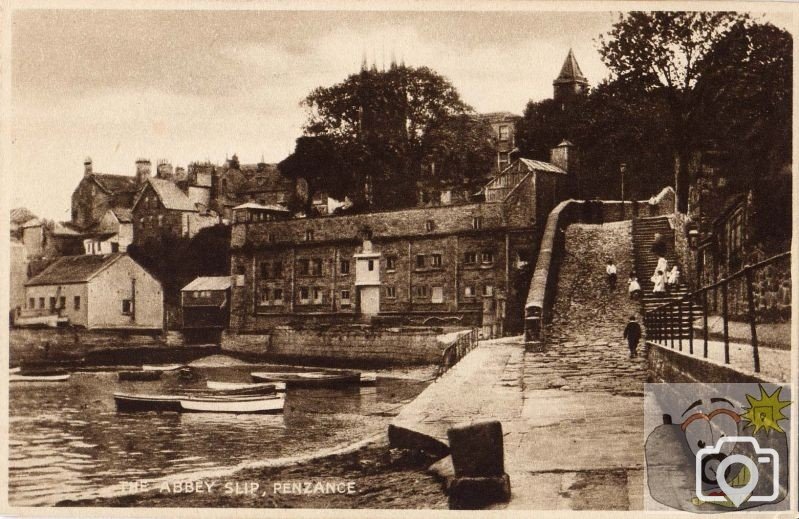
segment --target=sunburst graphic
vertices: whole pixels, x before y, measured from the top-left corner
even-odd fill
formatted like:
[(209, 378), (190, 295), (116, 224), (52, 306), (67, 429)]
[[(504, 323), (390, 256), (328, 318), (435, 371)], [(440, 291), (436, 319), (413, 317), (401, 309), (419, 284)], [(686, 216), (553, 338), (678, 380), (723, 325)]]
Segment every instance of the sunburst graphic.
[(782, 433), (786, 432), (779, 426), (779, 421), (789, 418), (781, 412), (790, 405), (791, 401), (781, 401), (779, 398), (782, 387), (778, 387), (773, 393), (769, 395), (762, 385), (759, 385), (760, 395), (759, 399), (752, 395), (747, 394), (746, 397), (750, 407), (744, 407), (745, 412), (739, 416), (748, 422), (745, 427), (754, 427), (753, 435), (763, 428), (767, 433), (773, 430)]

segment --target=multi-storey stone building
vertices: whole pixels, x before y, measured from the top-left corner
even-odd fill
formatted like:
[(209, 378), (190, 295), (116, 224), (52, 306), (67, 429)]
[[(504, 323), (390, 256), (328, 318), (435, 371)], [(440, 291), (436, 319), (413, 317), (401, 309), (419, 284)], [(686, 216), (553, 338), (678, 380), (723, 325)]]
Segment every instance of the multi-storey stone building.
[(508, 308), (522, 307), (516, 290), (521, 284), (513, 281), (535, 256), (538, 232), (549, 211), (562, 198), (561, 187), (567, 174), (565, 170), (548, 163), (528, 161), (515, 163), (486, 187), (486, 202), (351, 215), (336, 215), (304, 219), (285, 219), (277, 209), (249, 204), (239, 210), (233, 225), (231, 243), (233, 285), (230, 329), (239, 333), (265, 333), (273, 326), (298, 321), (331, 323), (377, 319), (424, 324), (447, 323), (481, 325), (486, 335), (500, 335), (505, 325), (522, 316), (520, 312), (509, 313)]

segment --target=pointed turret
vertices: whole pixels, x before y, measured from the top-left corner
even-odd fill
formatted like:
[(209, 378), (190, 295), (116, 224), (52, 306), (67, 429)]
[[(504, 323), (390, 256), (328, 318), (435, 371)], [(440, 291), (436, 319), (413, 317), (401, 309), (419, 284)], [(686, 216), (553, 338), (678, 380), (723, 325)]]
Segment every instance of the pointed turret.
[(573, 96), (581, 94), (587, 91), (589, 85), (579, 66), (572, 50), (570, 48), (568, 54), (564, 62), (559, 75), (553, 82), (555, 101), (564, 102)]

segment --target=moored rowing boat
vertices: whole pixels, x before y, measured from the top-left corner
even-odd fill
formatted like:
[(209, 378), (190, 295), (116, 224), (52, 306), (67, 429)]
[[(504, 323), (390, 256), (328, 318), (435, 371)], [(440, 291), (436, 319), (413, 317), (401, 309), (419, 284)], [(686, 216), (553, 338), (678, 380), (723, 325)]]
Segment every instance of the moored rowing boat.
[(360, 383), (360, 373), (355, 371), (344, 371), (342, 372), (254, 372), (250, 374), (253, 380), (271, 382), (284, 382), (287, 387), (315, 388), (328, 387), (336, 387), (352, 385), (356, 385)]
[(200, 397), (181, 399), (180, 404), (183, 411), (188, 412), (238, 413), (275, 413), (282, 412), (285, 401), (285, 397), (281, 395), (279, 396), (223, 399), (217, 398), (204, 398)]
[(9, 380), (11, 382), (56, 382), (65, 381), (70, 378), (70, 374), (55, 374), (51, 375), (43, 374), (26, 374), (18, 372), (10, 375)]
[(209, 381), (206, 382), (208, 390), (223, 391), (250, 391), (257, 392), (263, 390), (265, 391), (271, 389), (275, 392), (285, 392), (286, 388), (286, 384), (282, 382), (260, 383), (239, 383), (216, 381)]

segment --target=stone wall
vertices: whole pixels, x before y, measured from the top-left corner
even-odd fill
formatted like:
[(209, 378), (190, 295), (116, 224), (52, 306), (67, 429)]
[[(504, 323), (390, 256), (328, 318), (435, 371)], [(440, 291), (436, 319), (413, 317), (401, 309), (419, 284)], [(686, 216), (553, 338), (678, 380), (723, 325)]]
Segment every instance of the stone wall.
[(393, 328), (339, 325), (298, 328), (278, 326), (264, 333), (252, 334), (235, 333), (227, 331), (222, 334), (222, 348), (224, 352), (234, 353), (255, 359), (325, 365), (368, 366), (385, 365), (437, 364), (441, 361), (442, 355), (447, 346), (454, 343), (460, 335), (468, 334), (471, 330), (461, 330), (456, 333), (444, 334), (444, 329), (426, 328)]
[(728, 383), (732, 382), (744, 383), (768, 382), (748, 374), (743, 374), (730, 367), (713, 363), (706, 360), (681, 354), (677, 351), (661, 347), (654, 343), (646, 342), (649, 377), (649, 382), (662, 383)]
[[(11, 365), (17, 365), (23, 362), (38, 362), (51, 361), (55, 362), (84, 360), (100, 351), (128, 350), (132, 348), (158, 348), (181, 349), (183, 345), (182, 333), (176, 332), (165, 334), (159, 331), (89, 330), (72, 327), (50, 329), (13, 328), (9, 329), (9, 356)], [(151, 358), (140, 358), (139, 362), (152, 362)]]

